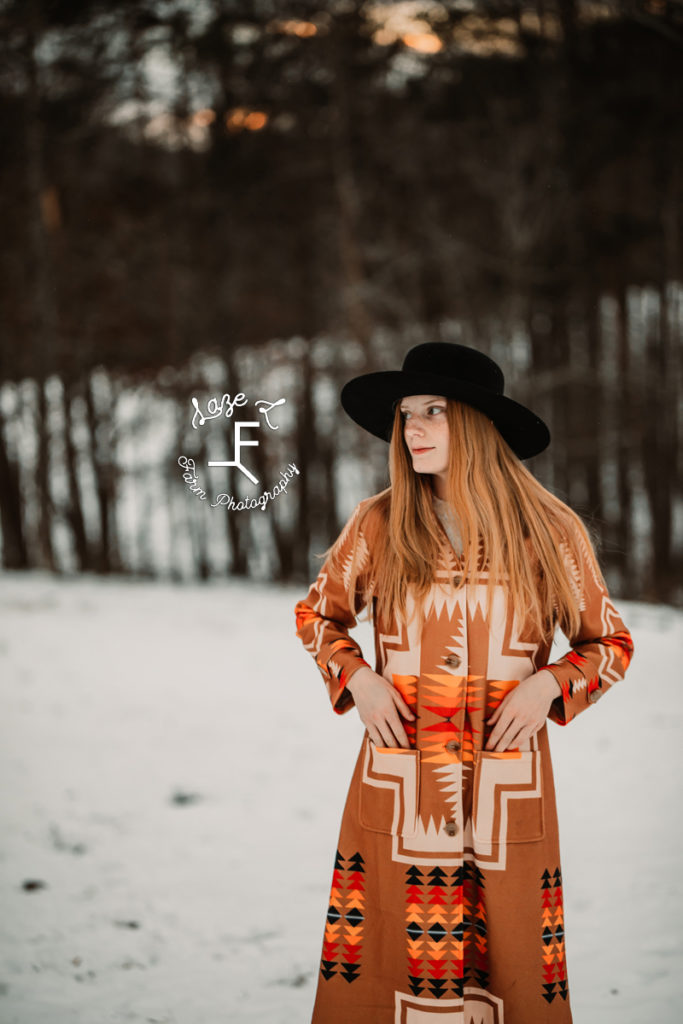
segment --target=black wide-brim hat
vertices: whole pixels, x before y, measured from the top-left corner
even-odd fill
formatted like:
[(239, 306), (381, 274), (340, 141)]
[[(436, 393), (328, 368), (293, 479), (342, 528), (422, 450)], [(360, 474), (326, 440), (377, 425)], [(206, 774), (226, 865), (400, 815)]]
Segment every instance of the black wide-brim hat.
[(407, 351), (401, 371), (381, 371), (367, 374), (351, 379), (341, 390), (341, 404), (349, 416), (359, 425), (382, 440), (390, 441), (393, 427), (395, 403), (403, 397), (420, 394), (431, 394), (459, 400), (485, 413), (492, 421), (506, 442), (520, 459), (527, 459), (543, 451), (550, 442), (550, 433), (546, 424), (529, 409), (504, 395), (504, 375), (497, 363), (487, 355), (468, 346), (444, 342), (426, 342)]

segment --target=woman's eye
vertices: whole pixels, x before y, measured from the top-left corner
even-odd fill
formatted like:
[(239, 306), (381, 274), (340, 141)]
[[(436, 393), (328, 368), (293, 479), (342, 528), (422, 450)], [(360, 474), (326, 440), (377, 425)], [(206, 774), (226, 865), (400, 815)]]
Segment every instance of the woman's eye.
[[(441, 412), (445, 412), (445, 407), (433, 406), (427, 408), (428, 413), (432, 413), (434, 411), (441, 413)], [(404, 421), (411, 417), (412, 413), (406, 410), (400, 410), (401, 417)]]

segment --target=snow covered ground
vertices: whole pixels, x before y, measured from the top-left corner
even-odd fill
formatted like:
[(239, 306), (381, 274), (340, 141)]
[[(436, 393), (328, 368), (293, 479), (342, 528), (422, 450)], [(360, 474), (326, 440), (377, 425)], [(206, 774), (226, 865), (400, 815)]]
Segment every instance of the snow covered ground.
[[(0, 581), (1, 816), (0, 1019), (5, 1024), (253, 1024), (309, 1024), (341, 811), (364, 729), (356, 712), (334, 715), (315, 665), (294, 635), (293, 604), (306, 590), (227, 582), (200, 587), (6, 573)], [(679, 1024), (683, 1010), (681, 841), (683, 700), (680, 659), (683, 648), (683, 613), (618, 601), (637, 648), (627, 677), (610, 696), (565, 728), (550, 725), (560, 814), (569, 976), (575, 1024)], [(371, 656), (367, 624), (354, 633)], [(559, 634), (557, 656), (568, 646)]]

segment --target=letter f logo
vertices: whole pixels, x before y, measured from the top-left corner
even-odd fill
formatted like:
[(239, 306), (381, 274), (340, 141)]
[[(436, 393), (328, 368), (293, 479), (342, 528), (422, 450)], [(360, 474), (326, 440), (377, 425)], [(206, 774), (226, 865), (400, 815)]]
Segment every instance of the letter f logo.
[(235, 466), (239, 469), (255, 484), (259, 483), (258, 479), (247, 469), (242, 465), (240, 454), (241, 448), (247, 446), (258, 446), (259, 440), (242, 440), (241, 435), (241, 428), (246, 427), (260, 427), (260, 421), (237, 421), (235, 424), (235, 459), (231, 461), (208, 461), (208, 467), (220, 467)]

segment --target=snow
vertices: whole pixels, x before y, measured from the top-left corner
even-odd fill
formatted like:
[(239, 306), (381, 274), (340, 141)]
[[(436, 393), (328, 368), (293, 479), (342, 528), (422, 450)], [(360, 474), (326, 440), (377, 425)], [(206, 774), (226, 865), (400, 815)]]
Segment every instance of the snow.
[[(345, 796), (364, 730), (356, 712), (334, 715), (317, 668), (294, 634), (294, 603), (307, 589), (228, 581), (199, 586), (6, 572), (0, 588), (0, 695), (2, 700), (0, 858), (4, 903), (0, 927), (0, 1019), (6, 1024), (107, 1024), (124, 1021), (157, 1024), (306, 1024), (310, 1021), (336, 844)], [(683, 710), (678, 663), (683, 640), (683, 613), (671, 609), (617, 601), (635, 640), (635, 657), (623, 684), (567, 727), (550, 726), (560, 818), (570, 991), (576, 1024), (673, 1024), (680, 1019), (683, 903), (679, 865)], [(369, 625), (354, 632), (367, 656), (372, 654)], [(566, 643), (559, 634), (554, 657), (565, 653)], [(23, 889), (31, 879), (45, 887)]]

